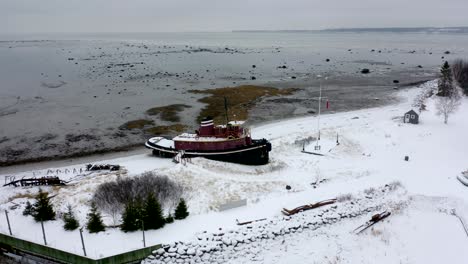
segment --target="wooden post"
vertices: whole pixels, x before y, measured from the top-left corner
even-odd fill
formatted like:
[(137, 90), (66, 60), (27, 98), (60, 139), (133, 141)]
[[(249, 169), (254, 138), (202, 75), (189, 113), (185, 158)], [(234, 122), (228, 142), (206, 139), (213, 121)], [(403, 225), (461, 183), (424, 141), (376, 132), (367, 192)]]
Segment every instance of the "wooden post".
[(79, 229), (81, 239), (82, 247), (84, 254), (84, 256), (88, 256), (87, 255), (84, 242), (82, 231), (83, 231), (83, 227)]
[(146, 247), (145, 235), (144, 228), (144, 222), (145, 221), (141, 220), (142, 225), (142, 229), (143, 241), (143, 245), (145, 249)]
[(41, 220), (41, 225), (43, 236), (44, 243), (47, 247), (47, 243), (45, 231), (42, 219)]
[(5, 214), (8, 226), (10, 236), (14, 236), (12, 234), (9, 218), (8, 215), (8, 211), (6, 210), (5, 209)]

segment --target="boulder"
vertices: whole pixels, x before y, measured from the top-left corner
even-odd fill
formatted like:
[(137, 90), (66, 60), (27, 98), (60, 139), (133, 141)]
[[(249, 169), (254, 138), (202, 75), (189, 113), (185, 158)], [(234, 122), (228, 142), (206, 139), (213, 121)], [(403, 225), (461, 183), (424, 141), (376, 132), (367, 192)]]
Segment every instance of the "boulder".
[(186, 253), (185, 249), (181, 247), (179, 247), (177, 251), (177, 254), (182, 255)]
[(163, 255), (165, 252), (166, 251), (162, 248), (160, 248), (158, 249), (154, 251), (153, 250), (153, 254), (158, 255)]
[(225, 237), (225, 238), (222, 239), (222, 242), (226, 245), (228, 246), (232, 244), (230, 243), (232, 243), (230, 239)]

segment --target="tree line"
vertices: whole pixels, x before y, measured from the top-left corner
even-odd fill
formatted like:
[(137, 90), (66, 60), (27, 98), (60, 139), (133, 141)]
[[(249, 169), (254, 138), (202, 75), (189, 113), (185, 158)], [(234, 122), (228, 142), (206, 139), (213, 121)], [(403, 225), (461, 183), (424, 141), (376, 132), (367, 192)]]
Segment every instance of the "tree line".
[[(132, 199), (127, 202), (123, 213), (122, 213), (120, 229), (125, 232), (135, 231), (140, 229), (149, 230), (162, 228), (165, 224), (174, 222), (174, 219), (180, 220), (186, 218), (189, 214), (185, 200), (181, 198), (174, 212), (173, 216), (171, 212), (165, 217), (159, 201), (151, 191), (147, 196), (145, 200), (137, 199)], [(31, 216), (38, 222), (56, 220), (56, 214), (50, 201), (51, 198), (48, 193), (40, 189), (35, 198), (35, 201), (32, 205), (28, 200), (22, 214), (26, 216)], [(97, 207), (96, 203), (92, 202), (88, 213), (85, 225), (87, 230), (91, 233), (97, 233), (105, 230), (105, 226), (103, 223), (101, 214)], [(72, 207), (69, 205), (66, 212), (63, 212), (62, 219), (64, 223), (63, 228), (70, 231), (78, 228), (80, 224), (73, 211)]]

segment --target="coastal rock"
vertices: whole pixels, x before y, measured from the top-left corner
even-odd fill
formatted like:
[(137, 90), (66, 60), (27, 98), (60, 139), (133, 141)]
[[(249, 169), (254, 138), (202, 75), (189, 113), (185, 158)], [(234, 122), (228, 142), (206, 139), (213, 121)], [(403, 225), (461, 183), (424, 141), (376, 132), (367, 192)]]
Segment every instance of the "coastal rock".
[(170, 247), (167, 251), (167, 252), (172, 253), (176, 252), (177, 250), (178, 249), (174, 247)]
[(153, 250), (153, 254), (162, 255), (166, 252), (165, 251), (163, 248), (160, 248), (158, 249), (154, 251)]

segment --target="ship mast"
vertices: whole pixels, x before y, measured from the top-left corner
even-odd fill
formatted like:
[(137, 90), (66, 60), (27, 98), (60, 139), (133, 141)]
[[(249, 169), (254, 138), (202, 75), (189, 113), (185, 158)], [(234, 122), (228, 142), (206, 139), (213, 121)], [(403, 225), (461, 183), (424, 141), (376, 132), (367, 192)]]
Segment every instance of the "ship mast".
[(229, 122), (228, 111), (228, 109), (227, 99), (225, 96), (224, 99), (224, 104), (225, 110), (226, 124), (226, 128)]

